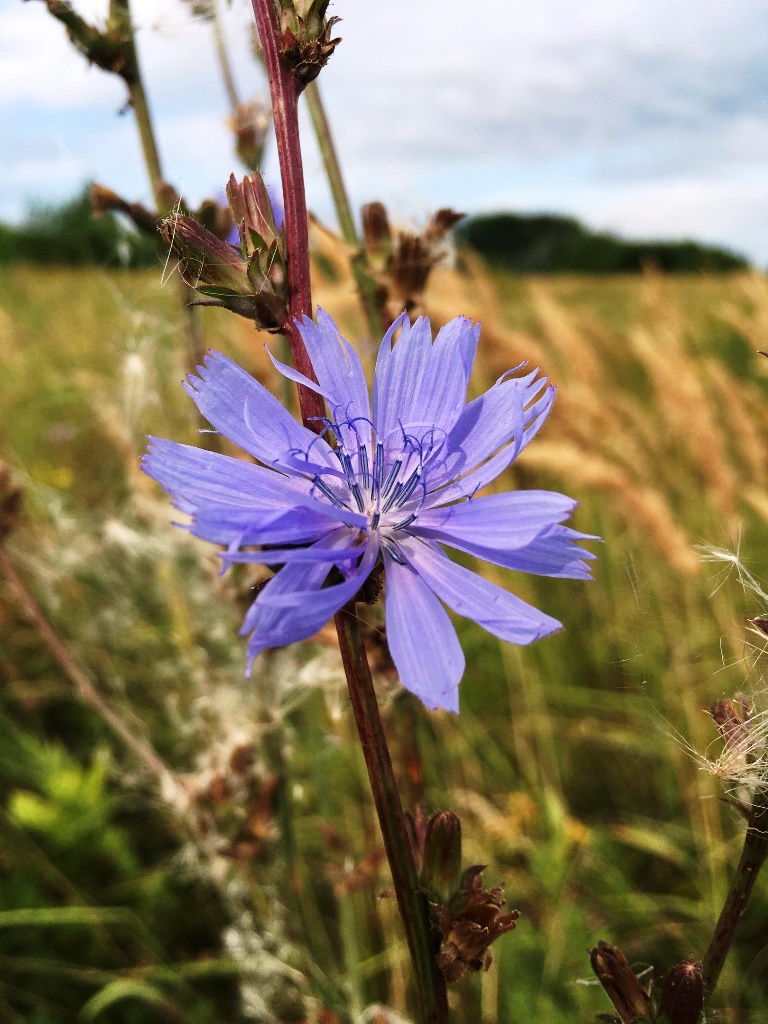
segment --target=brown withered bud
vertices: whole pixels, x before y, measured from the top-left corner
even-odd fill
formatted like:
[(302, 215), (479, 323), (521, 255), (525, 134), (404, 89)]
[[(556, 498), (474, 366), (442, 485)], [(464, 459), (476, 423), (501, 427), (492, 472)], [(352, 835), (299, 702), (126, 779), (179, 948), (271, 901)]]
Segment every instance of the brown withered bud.
[(392, 235), (386, 209), (381, 202), (376, 201), (364, 205), (361, 210), (364, 242), (368, 263), (372, 271), (382, 271), (388, 268), (393, 248)]
[(648, 1018), (650, 1011), (650, 1001), (649, 996), (632, 970), (622, 952), (615, 947), (601, 940), (596, 947), (590, 951), (590, 962), (594, 972), (617, 1012), (623, 1024), (628, 1024)]
[(0, 462), (0, 543), (14, 530), (19, 520), (24, 492), (13, 482), (9, 467), (5, 464)]
[(483, 891), (482, 882), (483, 865), (477, 865), (466, 870), (463, 874), (459, 890), (450, 900), (448, 906), (432, 904), (442, 938), (436, 961), (447, 981), (458, 981), (468, 972), (488, 971), (492, 962), (489, 946), (499, 937), (514, 928), (519, 915), (518, 910), (502, 915), (501, 910), (505, 903), (502, 885)]
[(122, 213), (129, 217), (140, 230), (147, 234), (156, 236), (158, 229), (158, 218), (156, 213), (149, 210), (140, 203), (130, 203), (113, 191), (97, 183), (93, 183), (90, 192), (91, 205), (94, 216), (101, 216), (108, 212), (117, 212)]
[(236, 152), (247, 168), (255, 169), (261, 164), (266, 139), (271, 123), (271, 107), (262, 101), (254, 100), (239, 104), (227, 122), (235, 137)]
[(341, 39), (331, 37), (334, 25), (341, 20), (337, 17), (325, 18), (329, 0), (276, 0), (281, 40), (281, 55), (287, 66), (302, 87), (314, 80), (328, 61)]
[(753, 625), (757, 627), (760, 631), (766, 635), (768, 635), (768, 619), (757, 617), (750, 620)]
[(384, 205), (375, 201), (363, 207), (362, 216), (366, 256), (373, 275), (391, 301), (391, 310), (413, 309), (421, 300), (430, 272), (446, 255), (448, 238), (453, 227), (464, 215), (444, 208), (434, 214), (421, 232), (392, 231)]
[(111, 24), (105, 29), (92, 25), (75, 12), (71, 4), (65, 0), (43, 0), (50, 14), (63, 24), (73, 45), (88, 61), (105, 71), (119, 75), (127, 80), (131, 77), (132, 63), (129, 50), (130, 40), (120, 23)]
[(199, 304), (223, 307), (252, 320), (262, 329), (280, 331), (288, 316), (288, 298), (284, 238), (276, 225), (270, 199), (260, 174), (255, 172), (238, 183), (232, 174), (227, 190), (231, 214), (239, 232), (240, 246), (236, 249), (191, 217), (180, 215), (167, 218), (161, 225), (161, 234), (178, 259), (181, 275), (188, 285), (208, 298)]
[(710, 709), (710, 713), (717, 727), (725, 748), (723, 757), (728, 759), (729, 765), (733, 768), (735, 774), (737, 769), (746, 769), (749, 755), (753, 746), (752, 728), (750, 721), (750, 709), (745, 697), (741, 694), (736, 694), (734, 698), (735, 703), (725, 699), (714, 702)]
[(658, 1019), (669, 1024), (698, 1024), (703, 1013), (705, 990), (702, 965), (693, 958), (685, 960), (671, 968), (664, 979), (658, 1011)]

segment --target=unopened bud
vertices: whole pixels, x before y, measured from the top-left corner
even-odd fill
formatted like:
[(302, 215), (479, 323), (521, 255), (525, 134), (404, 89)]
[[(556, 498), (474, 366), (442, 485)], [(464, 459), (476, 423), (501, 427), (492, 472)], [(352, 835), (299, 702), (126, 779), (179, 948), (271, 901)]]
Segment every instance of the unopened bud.
[(461, 824), (457, 815), (449, 811), (435, 812), (426, 823), (421, 878), (424, 887), (437, 897), (438, 902), (447, 904), (460, 885), (462, 843)]
[(648, 1017), (650, 1010), (650, 998), (629, 965), (622, 951), (600, 940), (597, 947), (590, 951), (591, 966), (601, 985), (611, 1001), (623, 1024), (630, 1024)]
[(252, 320), (262, 329), (281, 330), (288, 316), (285, 271), (279, 242), (276, 238), (269, 243), (247, 227), (245, 218), (239, 223), (242, 246), (240, 252), (188, 216), (173, 216), (161, 223), (161, 234), (178, 258), (180, 272), (185, 282), (208, 299), (201, 304), (220, 306)]
[(247, 167), (254, 169), (261, 164), (266, 139), (271, 123), (271, 107), (257, 99), (238, 105), (228, 122), (234, 134), (237, 154)]
[(664, 979), (658, 1013), (658, 1019), (669, 1024), (698, 1024), (703, 1011), (705, 990), (702, 965), (694, 959), (687, 959), (671, 968)]

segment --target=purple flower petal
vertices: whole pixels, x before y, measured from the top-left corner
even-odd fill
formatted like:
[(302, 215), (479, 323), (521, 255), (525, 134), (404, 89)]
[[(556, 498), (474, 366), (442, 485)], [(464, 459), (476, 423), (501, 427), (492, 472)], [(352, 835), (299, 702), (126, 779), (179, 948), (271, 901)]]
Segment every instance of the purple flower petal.
[(446, 435), (460, 415), (465, 403), (469, 372), (479, 336), (479, 325), (473, 326), (468, 318), (458, 317), (442, 328), (433, 345), (429, 320), (421, 317), (412, 325), (406, 320), (402, 321), (401, 332), (393, 347), (390, 341), (395, 327), (401, 324), (400, 317), (386, 335), (379, 350), (374, 385), (374, 421), (378, 435), (382, 439), (401, 431), (421, 437), (427, 430)]
[[(491, 495), (440, 508), (423, 509), (410, 529), (414, 534), (447, 543), (471, 554), (492, 549), (499, 555), (524, 547), (534, 540), (542, 531), (568, 517), (577, 504), (575, 500), (556, 492), (528, 490)], [(477, 557), (488, 558), (484, 553)]]
[(554, 525), (540, 534), (534, 541), (522, 548), (506, 553), (501, 560), (496, 557), (495, 553), (478, 547), (478, 557), (515, 570), (541, 575), (563, 578), (592, 579), (592, 573), (588, 562), (596, 558), (595, 554), (578, 547), (578, 543), (587, 540), (600, 540), (598, 536), (584, 534), (560, 525)]
[(464, 671), (465, 659), (454, 628), (446, 612), (429, 587), (411, 565), (398, 563), (385, 549), (384, 558), (386, 577), (385, 604), (388, 645), (403, 686), (418, 696), (427, 707), (433, 709), (439, 708), (458, 713), (458, 686)]
[(204, 366), (198, 368), (199, 378), (191, 374), (183, 385), (202, 413), (216, 429), (265, 464), (271, 465), (289, 451), (308, 451), (311, 445), (315, 461), (335, 468), (336, 462), (331, 448), (326, 442), (298, 423), (273, 395), (242, 368), (221, 353), (211, 351), (206, 357)]
[[(545, 382), (531, 380), (532, 374), (525, 379), (527, 384), (514, 379), (500, 382), (469, 405), (449, 436), (443, 462), (429, 478), (430, 504), (438, 504), (469, 496), (489, 483), (508, 467), (534, 437), (548, 416), (557, 390), (550, 384), (543, 396), (526, 409), (527, 405)], [(466, 473), (453, 484), (448, 481)]]
[(150, 447), (143, 460), (143, 470), (170, 492), (178, 509), (192, 516), (191, 532), (205, 540), (228, 545), (236, 541), (240, 544), (294, 543), (315, 540), (342, 522), (358, 529), (367, 524), (364, 517), (315, 498), (310, 494), (311, 482), (299, 479), (289, 479), (274, 471), (242, 460), (157, 438), (150, 438)]
[(298, 325), (319, 383), (330, 402), (332, 417), (337, 420), (367, 420), (370, 425), (371, 417), (369, 393), (362, 364), (356, 351), (342, 336), (336, 324), (329, 314), (319, 307), (317, 313), (318, 325), (305, 316)]
[(430, 588), (457, 614), (472, 619), (500, 639), (520, 645), (525, 645), (560, 630), (561, 623), (475, 573), (451, 561), (437, 545), (425, 543), (415, 538), (409, 538), (398, 543), (398, 548)]
[[(367, 547), (359, 564), (344, 582), (326, 587), (322, 586), (328, 576), (328, 565), (321, 563), (294, 563), (285, 565), (267, 585), (248, 611), (241, 633), (253, 631), (248, 648), (248, 665), (264, 649), (289, 644), (312, 636), (345, 604), (355, 595), (371, 571), (377, 559), (379, 547), (377, 538), (372, 538)], [(336, 536), (326, 538), (319, 543), (338, 551), (349, 542), (340, 532)]]

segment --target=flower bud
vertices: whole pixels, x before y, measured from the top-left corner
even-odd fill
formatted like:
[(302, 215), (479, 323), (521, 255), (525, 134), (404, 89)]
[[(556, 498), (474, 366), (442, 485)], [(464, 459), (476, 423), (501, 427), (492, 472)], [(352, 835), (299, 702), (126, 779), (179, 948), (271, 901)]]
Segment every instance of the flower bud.
[(658, 1013), (659, 1020), (668, 1022), (668, 1024), (698, 1024), (704, 1007), (704, 982), (702, 965), (694, 959), (687, 959), (671, 968), (664, 979)]
[[(222, 225), (211, 222), (217, 233), (185, 214), (170, 217), (161, 223), (161, 234), (178, 258), (180, 271), (187, 284), (208, 298), (199, 304), (220, 306), (252, 320), (262, 329), (280, 331), (289, 316), (285, 251), (283, 234), (277, 227), (269, 195), (260, 174), (256, 172), (239, 183), (232, 174), (226, 190), (232, 217), (238, 230), (241, 246), (237, 249), (219, 237)], [(202, 207), (199, 215), (204, 219), (217, 215), (217, 211)]]
[(461, 824), (457, 815), (449, 811), (441, 811), (432, 815), (427, 822), (424, 841), (421, 880), (425, 888), (435, 895), (440, 903), (448, 904), (449, 900), (459, 887), (461, 872), (461, 849), (462, 845)]
[(611, 1001), (623, 1024), (632, 1024), (648, 1017), (650, 1012), (650, 998), (629, 965), (622, 951), (600, 940), (597, 947), (590, 951), (591, 966), (601, 985)]

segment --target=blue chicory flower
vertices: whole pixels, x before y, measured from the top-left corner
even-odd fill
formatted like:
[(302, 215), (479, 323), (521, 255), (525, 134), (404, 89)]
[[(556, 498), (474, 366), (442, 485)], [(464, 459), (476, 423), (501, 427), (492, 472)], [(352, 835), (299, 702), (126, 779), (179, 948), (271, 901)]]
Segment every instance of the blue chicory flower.
[(356, 594), (381, 557), (385, 571), (385, 610), (388, 644), (402, 683), (429, 707), (458, 711), (458, 687), (466, 661), (444, 604), (506, 641), (524, 645), (561, 629), (561, 623), (454, 561), (444, 553), (443, 544), (504, 567), (554, 577), (589, 578), (588, 553), (575, 544), (588, 537), (563, 525), (577, 503), (560, 493), (532, 490), (473, 496), (508, 467), (536, 434), (550, 411), (556, 390), (535, 372), (503, 377), (483, 395), (466, 404), (468, 383), (478, 344), (479, 326), (460, 316), (441, 328), (433, 344), (429, 319), (400, 316), (383, 338), (376, 363), (372, 409), (361, 361), (329, 315), (319, 310), (317, 325), (306, 317), (299, 326), (319, 384), (272, 358), (279, 372), (321, 394), (329, 412), (320, 436), (297, 422), (271, 393), (228, 357), (213, 351), (184, 386), (208, 422), (258, 461), (253, 463), (153, 437), (143, 467), (170, 492), (177, 508), (193, 517), (188, 529), (199, 538), (226, 546), (224, 566), (234, 562), (281, 564), (247, 612), (241, 633), (249, 636), (248, 667), (262, 650), (307, 639)]

